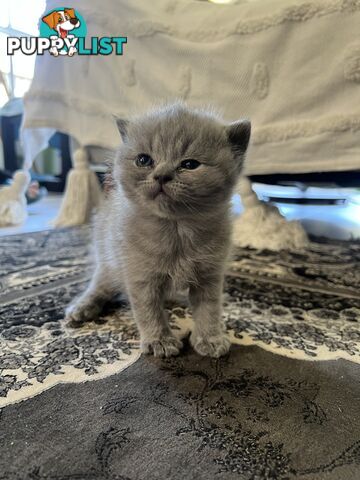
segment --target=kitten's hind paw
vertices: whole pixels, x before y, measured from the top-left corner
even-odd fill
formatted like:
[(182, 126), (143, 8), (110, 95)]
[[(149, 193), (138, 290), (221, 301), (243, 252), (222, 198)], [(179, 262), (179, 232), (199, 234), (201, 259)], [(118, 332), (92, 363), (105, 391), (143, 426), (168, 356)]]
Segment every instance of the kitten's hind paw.
[(180, 352), (183, 345), (182, 342), (173, 336), (165, 336), (158, 339), (150, 340), (144, 339), (141, 343), (141, 348), (144, 353), (148, 354), (152, 354), (156, 357), (166, 357), (177, 356)]
[(80, 303), (75, 303), (68, 306), (65, 312), (66, 314), (65, 319), (67, 322), (67, 326), (74, 328), (78, 328), (84, 325), (84, 323), (97, 320), (99, 314), (102, 308), (98, 305), (90, 303), (86, 303), (78, 302)]
[(205, 337), (197, 336), (192, 333), (190, 337), (190, 342), (194, 349), (197, 353), (203, 356), (208, 356), (214, 358), (218, 358), (226, 354), (229, 350), (231, 343), (227, 335), (225, 334), (220, 334), (216, 336)]

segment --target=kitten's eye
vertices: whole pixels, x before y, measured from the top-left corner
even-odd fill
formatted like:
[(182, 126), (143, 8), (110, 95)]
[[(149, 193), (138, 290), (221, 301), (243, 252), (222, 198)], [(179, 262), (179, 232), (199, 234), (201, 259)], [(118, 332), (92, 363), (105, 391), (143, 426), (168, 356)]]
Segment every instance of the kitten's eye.
[(153, 161), (151, 157), (149, 155), (145, 154), (141, 154), (136, 158), (135, 163), (138, 167), (148, 167), (153, 165)]
[(188, 159), (181, 162), (180, 167), (181, 169), (185, 169), (192, 170), (197, 168), (200, 166), (200, 162), (199, 162), (196, 160), (192, 159)]

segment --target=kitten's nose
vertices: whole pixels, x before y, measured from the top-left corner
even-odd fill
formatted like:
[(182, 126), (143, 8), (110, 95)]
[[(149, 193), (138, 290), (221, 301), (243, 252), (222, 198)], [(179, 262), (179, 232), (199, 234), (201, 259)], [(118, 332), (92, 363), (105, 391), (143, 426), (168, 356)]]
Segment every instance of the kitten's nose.
[(165, 175), (154, 175), (154, 179), (158, 181), (160, 184), (164, 184), (172, 180), (173, 177), (172, 176), (168, 174), (163, 174)]

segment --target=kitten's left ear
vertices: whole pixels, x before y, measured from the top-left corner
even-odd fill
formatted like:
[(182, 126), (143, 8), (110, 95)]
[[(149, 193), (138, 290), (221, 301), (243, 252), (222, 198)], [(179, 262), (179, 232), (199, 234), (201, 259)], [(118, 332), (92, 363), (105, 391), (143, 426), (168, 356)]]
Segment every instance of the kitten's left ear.
[(122, 138), (123, 142), (126, 142), (127, 138), (127, 134), (129, 123), (128, 121), (118, 117), (114, 116), (118, 129)]
[(240, 153), (245, 153), (247, 149), (249, 142), (251, 134), (251, 122), (247, 119), (242, 119), (235, 122), (226, 127), (226, 130), (229, 141), (234, 149), (236, 151)]

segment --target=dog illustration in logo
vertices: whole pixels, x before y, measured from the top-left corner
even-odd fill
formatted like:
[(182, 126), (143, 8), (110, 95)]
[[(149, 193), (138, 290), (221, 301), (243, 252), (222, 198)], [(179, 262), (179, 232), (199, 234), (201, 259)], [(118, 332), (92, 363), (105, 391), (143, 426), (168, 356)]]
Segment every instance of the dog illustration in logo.
[[(54, 39), (59, 38), (63, 39), (67, 38), (71, 39), (75, 37), (73, 34), (69, 34), (70, 31), (80, 26), (80, 20), (76, 17), (74, 8), (66, 8), (61, 11), (54, 11), (43, 17), (42, 20), (44, 22), (53, 30), (57, 31), (57, 36), (52, 36), (49, 38)], [(70, 46), (68, 50), (64, 49), (59, 51), (56, 47), (50, 48), (50, 53), (55, 56), (58, 56), (59, 54), (73, 56), (77, 50), (75, 46)]]

